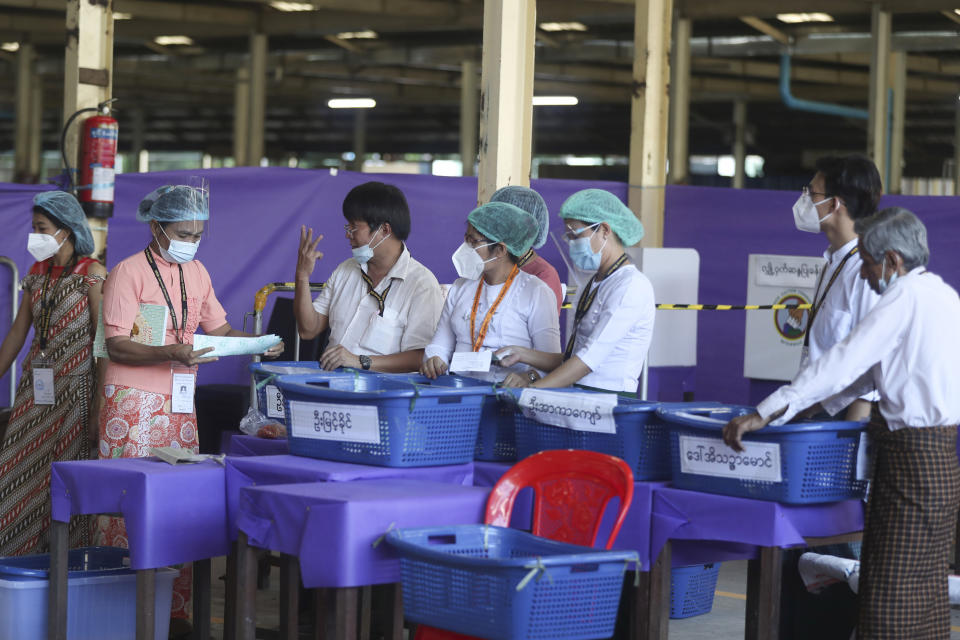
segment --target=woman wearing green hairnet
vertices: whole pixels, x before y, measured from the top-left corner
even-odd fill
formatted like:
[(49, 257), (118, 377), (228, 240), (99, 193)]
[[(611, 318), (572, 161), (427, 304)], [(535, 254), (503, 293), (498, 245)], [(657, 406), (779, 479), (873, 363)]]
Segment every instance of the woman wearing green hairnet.
[[(19, 354), (32, 324), (34, 334), (17, 390), (10, 420), (0, 450), (0, 556), (38, 553), (47, 551), (50, 514), (50, 463), (88, 457), (90, 449), (91, 402), (95, 384), (95, 371), (92, 346), (105, 271), (101, 263), (89, 257), (95, 246), (83, 211), (74, 196), (61, 191), (48, 191), (34, 197), (32, 228), (26, 248), (36, 260), (22, 283), (24, 294), (15, 322), (0, 346), (0, 375), (6, 372)], [(86, 518), (73, 518), (70, 529), (70, 547), (87, 546), (89, 529)]]
[[(535, 350), (559, 351), (560, 343), (556, 298), (549, 286), (540, 279), (519, 269), (520, 258), (529, 251), (539, 232), (537, 221), (532, 215), (507, 202), (489, 202), (470, 213), (463, 243), (453, 255), (453, 262), (460, 276), (450, 288), (434, 337), (426, 348), (421, 372), (432, 379), (448, 371), (454, 353), (492, 351), (508, 344), (520, 344)], [(504, 366), (496, 364), (486, 371), (457, 371), (481, 379), (499, 381), (510, 373), (533, 376), (539, 373), (524, 365)]]
[(655, 314), (654, 295), (651, 283), (629, 260), (623, 248), (638, 243), (643, 236), (643, 227), (634, 214), (614, 194), (598, 189), (587, 189), (574, 194), (562, 204), (560, 215), (566, 226), (565, 237), (572, 262), (581, 270), (595, 272), (586, 286), (581, 289), (576, 307), (574, 328), (563, 353), (532, 349), (524, 345), (513, 345), (500, 349), (497, 354), (505, 366), (520, 363), (551, 372), (541, 379), (532, 381), (526, 376), (509, 375), (504, 381), (506, 385), (552, 388), (576, 385), (587, 388), (635, 395), (653, 332)]

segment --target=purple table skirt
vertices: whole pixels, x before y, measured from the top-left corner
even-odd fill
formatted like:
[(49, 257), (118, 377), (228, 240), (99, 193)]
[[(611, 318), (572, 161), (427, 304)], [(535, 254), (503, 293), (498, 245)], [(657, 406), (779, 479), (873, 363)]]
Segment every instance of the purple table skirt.
[(404, 478), (471, 486), (473, 479), (473, 463), (431, 467), (396, 468), (355, 464), (287, 455), (263, 455), (265, 456), (226, 457), (226, 485), (228, 528), (231, 539), (236, 539), (237, 533), (236, 525), (239, 508), (241, 489), (245, 487), (285, 484)]
[(214, 462), (173, 466), (152, 458), (120, 458), (108, 460), (56, 462), (52, 464), (51, 481), (52, 519), (66, 523), (74, 515), (118, 513), (125, 517), (132, 569), (149, 569), (225, 555), (230, 551), (225, 503), (225, 469)]
[[(863, 527), (863, 502), (855, 499), (831, 503), (804, 505), (788, 505), (767, 501), (718, 495), (668, 488), (659, 488), (654, 491), (651, 523), (651, 557), (656, 558), (667, 540), (684, 540), (690, 543), (678, 545), (678, 549), (686, 556), (684, 564), (755, 556), (751, 546), (788, 547), (805, 545), (805, 537), (825, 537), (861, 531)], [(693, 541), (719, 541), (725, 543), (717, 548), (723, 552), (716, 557), (711, 556), (704, 550), (698, 551)]]
[(381, 537), (388, 529), (481, 523), (489, 489), (454, 484), (402, 479), (245, 487), (241, 492), (238, 526), (248, 537), (250, 545), (297, 556), (300, 562), (303, 585), (308, 588), (323, 587), (350, 587), (399, 582), (399, 559)]
[(237, 433), (230, 434), (230, 440), (226, 450), (227, 456), (262, 456), (288, 454), (289, 452), (288, 440), (286, 438), (270, 439), (256, 437)]

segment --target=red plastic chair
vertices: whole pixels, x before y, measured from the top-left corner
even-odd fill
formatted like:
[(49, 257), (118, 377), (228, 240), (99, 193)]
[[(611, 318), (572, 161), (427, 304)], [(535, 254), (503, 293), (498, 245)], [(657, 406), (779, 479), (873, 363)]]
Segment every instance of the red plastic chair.
[[(532, 534), (554, 540), (586, 546), (594, 546), (608, 503), (615, 497), (619, 498), (618, 513), (605, 545), (609, 550), (618, 535), (632, 500), (634, 487), (632, 470), (624, 461), (613, 456), (585, 450), (552, 450), (538, 453), (517, 463), (504, 474), (494, 487), (488, 499), (485, 524), (508, 527), (516, 497), (524, 488), (533, 488)], [(477, 640), (473, 637), (419, 624), (414, 640)]]

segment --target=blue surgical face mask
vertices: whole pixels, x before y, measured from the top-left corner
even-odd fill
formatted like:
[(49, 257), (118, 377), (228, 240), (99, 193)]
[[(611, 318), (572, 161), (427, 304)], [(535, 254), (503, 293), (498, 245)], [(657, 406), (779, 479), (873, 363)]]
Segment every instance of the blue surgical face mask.
[[(594, 271), (598, 270), (601, 262), (602, 251), (606, 243), (606, 239), (598, 252), (594, 252), (592, 248), (592, 237), (597, 232), (595, 228), (592, 234), (586, 237), (579, 237), (568, 241), (568, 252), (572, 262), (578, 268), (584, 271)], [(598, 226), (599, 222), (574, 232), (579, 235), (588, 229)]]
[[(361, 265), (366, 264), (374, 255), (374, 249), (380, 245), (386, 239), (391, 236), (387, 235), (382, 238), (376, 245), (371, 246), (369, 242), (366, 244), (353, 249), (352, 250), (353, 258)], [(375, 237), (382, 227), (380, 225), (370, 238)]]
[(166, 236), (169, 241), (169, 247), (165, 250), (159, 242), (157, 242), (161, 255), (167, 262), (180, 264), (192, 261), (195, 257), (199, 244), (199, 240), (196, 242), (188, 242), (170, 239), (161, 225), (161, 232)]
[(885, 268), (885, 255), (882, 261), (881, 272), (881, 276), (878, 281), (878, 289), (881, 294), (891, 285), (896, 281), (899, 275), (895, 270), (888, 281), (884, 276)]

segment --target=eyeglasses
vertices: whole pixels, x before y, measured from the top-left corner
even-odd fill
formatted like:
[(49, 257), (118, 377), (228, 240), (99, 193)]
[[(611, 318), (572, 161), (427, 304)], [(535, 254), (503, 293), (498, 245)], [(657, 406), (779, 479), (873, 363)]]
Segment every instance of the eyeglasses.
[(828, 196), (829, 194), (821, 192), (817, 192), (813, 191), (810, 185), (807, 185), (802, 188), (802, 192), (804, 195), (813, 196), (819, 195), (824, 196)]
[(465, 233), (464, 238), (464, 242), (469, 246), (474, 249), (481, 247), (490, 245), (495, 243), (490, 242), (485, 238), (482, 237), (478, 238), (470, 236), (469, 233)]
[(352, 237), (355, 232), (359, 230), (359, 226), (353, 225), (348, 224), (344, 225), (344, 229), (347, 236)]
[(583, 232), (598, 226), (601, 223), (596, 223), (576, 229), (567, 226), (567, 230), (562, 236), (567, 242), (571, 242), (579, 237)]

